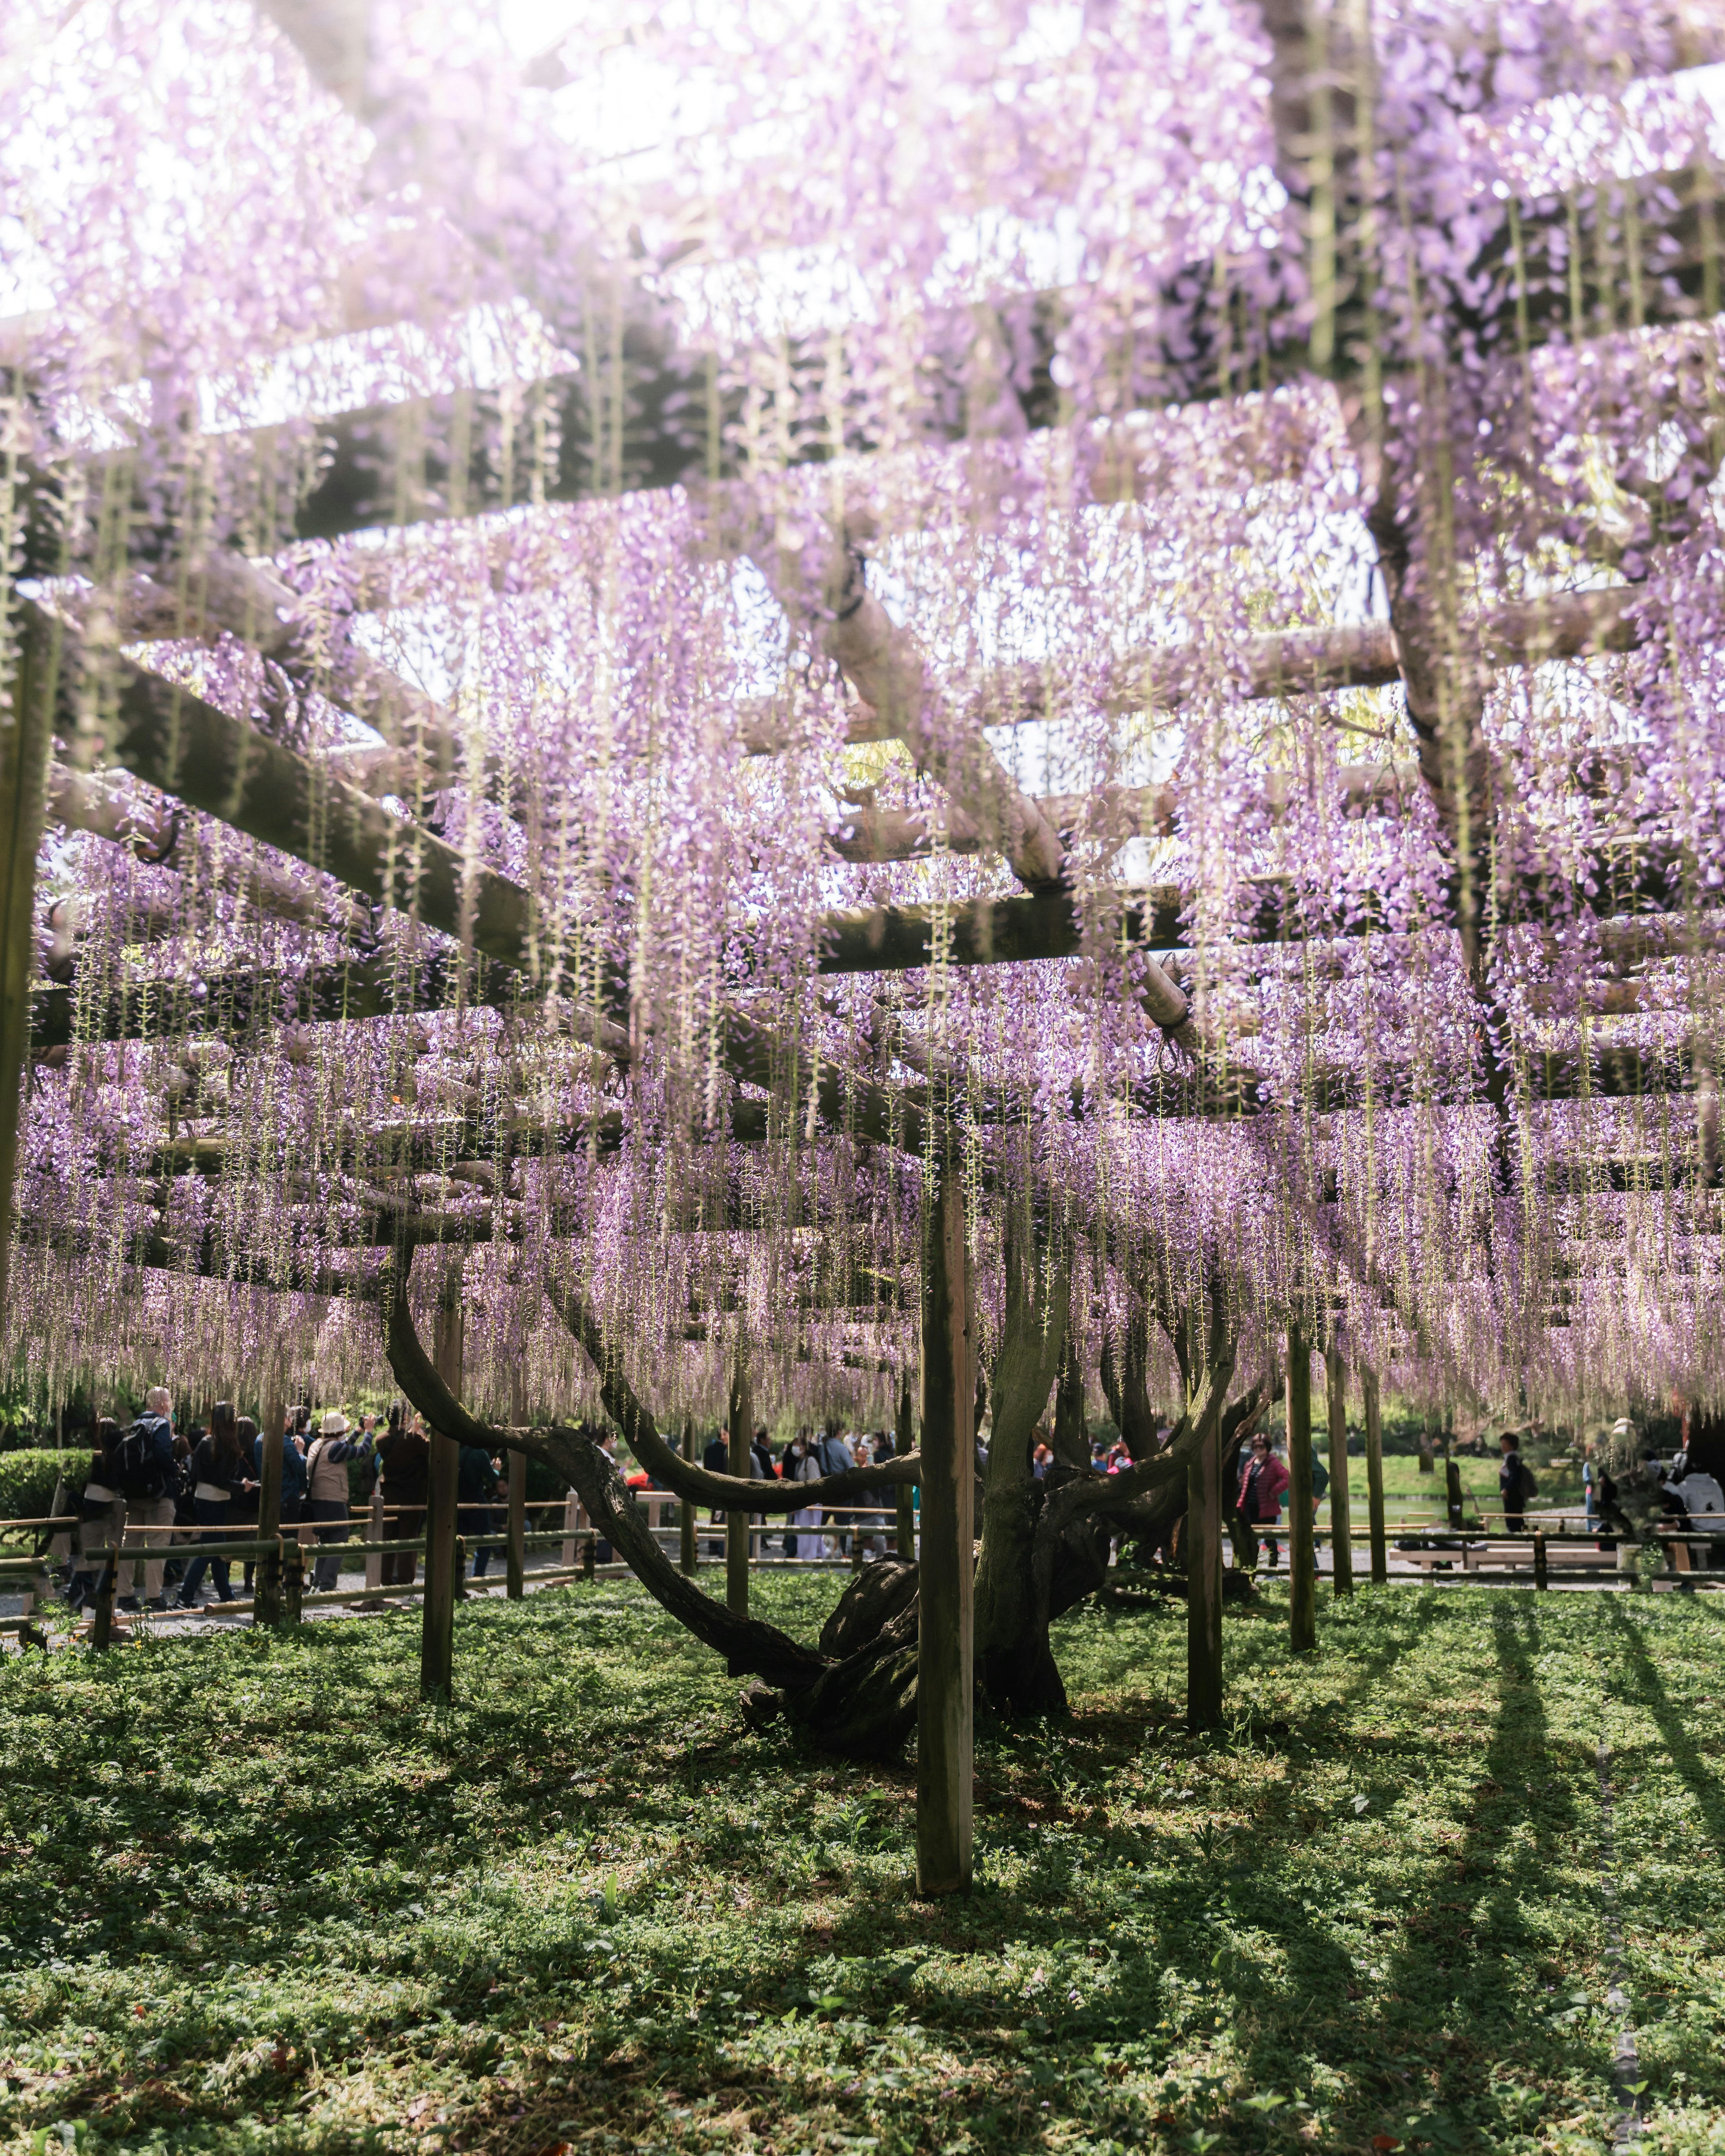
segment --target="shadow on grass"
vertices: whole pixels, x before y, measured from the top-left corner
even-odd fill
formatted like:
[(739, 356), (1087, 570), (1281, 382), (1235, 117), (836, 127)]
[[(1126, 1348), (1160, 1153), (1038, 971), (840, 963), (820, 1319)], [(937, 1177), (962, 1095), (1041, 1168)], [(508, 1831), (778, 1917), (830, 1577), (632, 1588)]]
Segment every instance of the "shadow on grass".
[[(1399, 1944), (1372, 1954), (1376, 1993), (1368, 1997), (1354, 1980), (1360, 1970), (1312, 1922), (1300, 1888), (1254, 1882), (1251, 1914), (1286, 1953), (1287, 1985), (1245, 1983), (1235, 1986), (1249, 2071), (1266, 2082), (1287, 2072), (1294, 2042), (1350, 2076), (1363, 2097), (1384, 2107), (1352, 2122), (1361, 2133), (1383, 2130), (1410, 2145), (1476, 2146), (1481, 2131), (1513, 2128), (1492, 2069), (1517, 2062), (1532, 2072), (1517, 1970), (1540, 1963), (1553, 1943), (1527, 1920), (1522, 1892), (1595, 1824), (1574, 1784), (1590, 1763), (1573, 1746), (1564, 1794), (1534, 1811), (1524, 1803), (1529, 1779), (1559, 1762), (1534, 1666), (1541, 1645), (1539, 1619), (1530, 1598), (1492, 1605), (1497, 1710), (1461, 1843), (1410, 1882)], [(1402, 1741), (1410, 1763), (1426, 1755), (1419, 1742)]]
[[(1707, 1766), (1686, 1719), (1672, 1701), (1648, 1649), (1641, 1627), (1619, 1601), (1609, 1604), (1612, 1625), (1634, 1678), (1633, 1686), (1623, 1687), (1621, 1695), (1627, 1703), (1643, 1708), (1656, 1725), (1673, 1765), (1683, 1780), (1707, 1825), (1707, 1836), (1717, 1848), (1725, 1848), (1725, 1784)], [(1725, 1648), (1725, 1638), (1713, 1642), (1716, 1655)]]

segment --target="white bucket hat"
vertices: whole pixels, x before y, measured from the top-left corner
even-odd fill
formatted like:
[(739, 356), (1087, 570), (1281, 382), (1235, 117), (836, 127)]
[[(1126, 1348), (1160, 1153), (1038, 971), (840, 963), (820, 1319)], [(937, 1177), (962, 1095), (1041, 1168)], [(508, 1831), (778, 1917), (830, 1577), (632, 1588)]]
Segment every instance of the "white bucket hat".
[(333, 1409), (324, 1412), (319, 1427), (321, 1435), (326, 1436), (337, 1436), (347, 1432), (351, 1426), (347, 1418), (341, 1410)]

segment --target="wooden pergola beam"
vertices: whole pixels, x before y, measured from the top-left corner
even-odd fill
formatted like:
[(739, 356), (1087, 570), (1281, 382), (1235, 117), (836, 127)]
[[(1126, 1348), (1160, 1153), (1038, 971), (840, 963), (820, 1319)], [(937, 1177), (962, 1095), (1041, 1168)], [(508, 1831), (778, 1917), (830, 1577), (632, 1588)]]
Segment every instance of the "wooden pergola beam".
[[(328, 774), (311, 760), (122, 658), (119, 662), (110, 753), (138, 777), (378, 901), (411, 910), (421, 921), (534, 982), (542, 965), (531, 898), (525, 889), (486, 867), (468, 863), (456, 849)], [(838, 1127), (914, 1153), (922, 1151), (928, 1124), (923, 1109), (857, 1074), (834, 1067), (808, 1047), (783, 1040), (745, 1012), (731, 1008), (722, 1016), (720, 1047), (723, 1067), (737, 1081), (787, 1097)], [(43, 609), (29, 604), (29, 619), (58, 637), (74, 658), (77, 639)]]
[[(370, 406), (317, 421), (318, 476), (293, 517), (295, 538), (323, 538), (545, 501), (572, 501), (615, 491), (706, 483), (716, 454), (721, 479), (738, 476), (733, 446), (743, 395), (718, 355), (667, 349), (660, 327), (644, 318), (624, 328), (625, 434), (616, 455), (600, 451), (587, 376), (548, 377), (527, 390), (555, 424), (556, 466), (542, 475), (526, 458), (495, 462), (490, 449), (505, 419), (495, 394), (470, 392)], [(1478, 248), (1468, 286), (1480, 295), (1452, 328), (1484, 349), (1578, 332), (1585, 336), (1694, 319), (1717, 271), (1712, 222), (1722, 192), (1714, 167), (1698, 165), (1593, 184), (1575, 192), (1504, 206)], [(1137, 327), (1122, 340), (1117, 370), (1121, 401), (1137, 409), (1230, 395), (1308, 374), (1312, 362), (1303, 273), (1291, 248), (1285, 265), (1257, 252), (1237, 286), (1232, 264), (1206, 261), (1178, 267), (1163, 280), (1163, 298), (1175, 330), (1160, 340)], [(988, 334), (1006, 356), (989, 373), (991, 395), (1009, 381), (1028, 428), (1043, 429), (1061, 420), (1064, 400), (1050, 372), (1069, 309), (1065, 294), (1050, 291), (992, 316)], [(967, 308), (931, 321), (927, 425), (934, 439), (966, 439), (975, 315)], [(29, 486), (20, 570), (26, 575), (56, 575), (64, 557), (64, 504), (53, 476), (38, 470)], [(301, 468), (299, 427), (238, 431), (215, 447), (247, 473)], [(830, 372), (832, 340), (824, 332), (785, 349), (793, 397), (817, 390)], [(1343, 293), (1336, 319), (1334, 372), (1348, 377), (1370, 326), (1358, 291)], [(880, 446), (865, 423), (839, 443), (800, 435), (793, 460), (825, 461), (838, 449), (866, 454)], [(134, 527), (137, 560), (150, 559), (156, 526), (151, 502), (141, 495)], [(1642, 273), (1631, 297), (1619, 229), (1636, 227)], [(720, 367), (719, 439), (710, 440), (710, 382), (716, 359)], [(100, 496), (102, 456), (90, 460), (84, 492)], [(410, 470), (398, 452), (404, 442), (414, 445)], [(1264, 313), (1266, 291), (1285, 295)]]
[[(531, 988), (516, 968), (444, 952), (424, 959), (410, 974), (388, 953), (280, 976), (253, 971), (134, 983), (110, 989), (80, 1019), (80, 992), (69, 982), (33, 988), (31, 1050), (38, 1055), (80, 1040), (169, 1039), (187, 1034), (243, 1040), (278, 1019), (308, 1025), (438, 1014), (457, 1005), (507, 1009), (531, 998)], [(1069, 894), (1043, 894), (966, 901), (947, 909), (947, 963), (962, 968), (1060, 959), (1082, 952), (1081, 915)], [(1606, 910), (1635, 900), (1681, 905), (1679, 880), (1666, 869), (1624, 876), (1607, 860), (1589, 907), (1599, 915), (1594, 932), (1604, 964), (1629, 965), (1725, 947), (1725, 919), (1661, 910), (1615, 916)], [(817, 925), (821, 973), (890, 974), (927, 968), (933, 962), (937, 913), (929, 906), (846, 908), (821, 916)], [(1100, 894), (1103, 911), (1118, 911), (1125, 937), (1153, 950), (1175, 952), (1192, 947), (1185, 921), (1194, 895), (1188, 886), (1172, 885)], [(1281, 880), (1266, 878), (1248, 940), (1268, 956), (1277, 948), (1343, 943), (1368, 932), (1368, 918), (1309, 937)], [(625, 1062), (632, 1051), (626, 1032), (603, 1015), (568, 1004), (562, 1019), (572, 1038), (589, 1042)], [(1594, 1009), (1609, 1009), (1609, 988), (1601, 983)]]

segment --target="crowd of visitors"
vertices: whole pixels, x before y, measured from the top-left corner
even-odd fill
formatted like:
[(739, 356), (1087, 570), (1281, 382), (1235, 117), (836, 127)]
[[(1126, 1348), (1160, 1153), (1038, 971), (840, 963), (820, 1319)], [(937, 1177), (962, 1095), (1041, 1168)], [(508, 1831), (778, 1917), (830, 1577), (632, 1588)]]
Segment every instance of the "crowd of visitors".
[[(748, 1475), (752, 1480), (812, 1483), (829, 1476), (884, 1462), (896, 1456), (892, 1437), (884, 1431), (849, 1435), (835, 1423), (820, 1430), (802, 1426), (775, 1455), (766, 1424), (757, 1425), (749, 1445)], [(858, 1490), (842, 1509), (842, 1518), (828, 1522), (819, 1502), (800, 1507), (788, 1516), (779, 1546), (785, 1558), (813, 1562), (850, 1553), (860, 1543), (865, 1557), (885, 1554), (896, 1506), (896, 1486), (886, 1483)], [(721, 1430), (711, 1436), (701, 1455), (703, 1466), (714, 1472), (731, 1472), (728, 1439)], [(626, 1478), (634, 1488), (662, 1487), (639, 1470)], [(764, 1526), (765, 1514), (751, 1515), (753, 1524)], [(721, 1553), (722, 1543), (711, 1544), (714, 1555)], [(721, 1522), (724, 1514), (715, 1511), (711, 1521)]]
[[(206, 1576), (220, 1603), (236, 1599), (229, 1558), (203, 1548), (254, 1537), (264, 1471), (264, 1441), (256, 1422), (218, 1400), (204, 1425), (175, 1426), (172, 1396), (160, 1386), (148, 1391), (142, 1414), (125, 1428), (111, 1419), (98, 1419), (80, 1507), (76, 1556), (67, 1581), (67, 1599), (74, 1609), (96, 1601), (103, 1553), (125, 1544), (116, 1582), (117, 1607), (126, 1611), (200, 1607)], [(431, 1449), (424, 1426), (397, 1404), (382, 1418), (363, 1413), (357, 1427), (336, 1407), (316, 1419), (305, 1405), (290, 1409), (282, 1448), (279, 1522), (317, 1548), (310, 1582), (314, 1591), (333, 1591), (340, 1583), (341, 1546), (350, 1539), (356, 1472), (362, 1502), (381, 1488), (388, 1540), (412, 1544), (424, 1533)], [(494, 1535), (501, 1464), (480, 1447), (461, 1448), (457, 1493), (463, 1532), (471, 1537)], [(383, 1553), (383, 1584), (412, 1587), (417, 1553), (410, 1548)], [(482, 1546), (474, 1554), (474, 1577), (485, 1574), (491, 1551)], [(255, 1560), (246, 1559), (242, 1584), (253, 1587)]]
[[(117, 1607), (159, 1610), (199, 1607), (207, 1577), (219, 1602), (236, 1599), (229, 1558), (204, 1547), (244, 1540), (257, 1527), (264, 1446), (257, 1423), (218, 1400), (207, 1423), (177, 1429), (170, 1393), (157, 1386), (131, 1424), (97, 1421), (66, 1594), (74, 1609), (96, 1599), (101, 1555), (126, 1542), (116, 1584)], [(431, 1450), (424, 1425), (396, 1404), (383, 1418), (365, 1412), (356, 1424), (341, 1408), (290, 1409), (282, 1449), (280, 1522), (316, 1549), (310, 1580), (314, 1591), (335, 1591), (355, 1502), (381, 1489), (387, 1540), (411, 1547), (424, 1532)], [(754, 1512), (754, 1552), (807, 1562), (885, 1555), (895, 1522), (897, 1486), (864, 1486), (834, 1517), (811, 1502), (773, 1520)], [(777, 1450), (764, 1424), (756, 1426), (747, 1452), (750, 1478), (806, 1483), (893, 1458), (893, 1438), (885, 1431), (850, 1434), (832, 1423), (800, 1428)], [(1243, 1446), (1230, 1491), (1243, 1562), (1278, 1568), (1290, 1471), (1271, 1436), (1259, 1430)], [(1709, 1527), (1725, 1520), (1725, 1495), (1681, 1454), (1665, 1463), (1648, 1455), (1632, 1480), (1651, 1492), (1667, 1526), (1692, 1518)], [(457, 1497), (463, 1533), (475, 1542), (474, 1577), (485, 1575), (497, 1527), (501, 1462), (476, 1446), (459, 1451)], [(1499, 1504), (1506, 1531), (1521, 1532), (1538, 1486), (1512, 1430), (1500, 1438)], [(1607, 1535), (1627, 1526), (1617, 1485), (1592, 1447), (1583, 1475), (1588, 1526)], [(412, 1587), (417, 1553), (408, 1546), (382, 1553), (383, 1585)], [(1091, 1447), (1092, 1471), (1118, 1474), (1133, 1464), (1119, 1440)], [(1056, 1464), (1049, 1431), (1039, 1425), (1031, 1440), (1032, 1476), (1044, 1481)], [(710, 1471), (730, 1471), (728, 1438), (716, 1430), (701, 1455)], [(1313, 1512), (1328, 1486), (1323, 1454), (1312, 1446)], [(638, 1491), (662, 1487), (639, 1467), (625, 1477)], [(245, 1561), (243, 1584), (251, 1589), (254, 1563)], [(600, 1440), (614, 1459), (616, 1438), (607, 1431)]]

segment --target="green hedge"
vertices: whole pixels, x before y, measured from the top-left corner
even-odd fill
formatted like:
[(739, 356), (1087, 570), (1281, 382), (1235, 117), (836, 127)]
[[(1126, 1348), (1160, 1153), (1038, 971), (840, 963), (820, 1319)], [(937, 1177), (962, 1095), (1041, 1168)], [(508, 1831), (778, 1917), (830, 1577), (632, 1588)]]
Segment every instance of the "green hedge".
[(87, 1451), (38, 1449), (0, 1453), (0, 1520), (46, 1517), (52, 1502), (56, 1482), (62, 1474), (71, 1489), (81, 1491), (89, 1462)]

